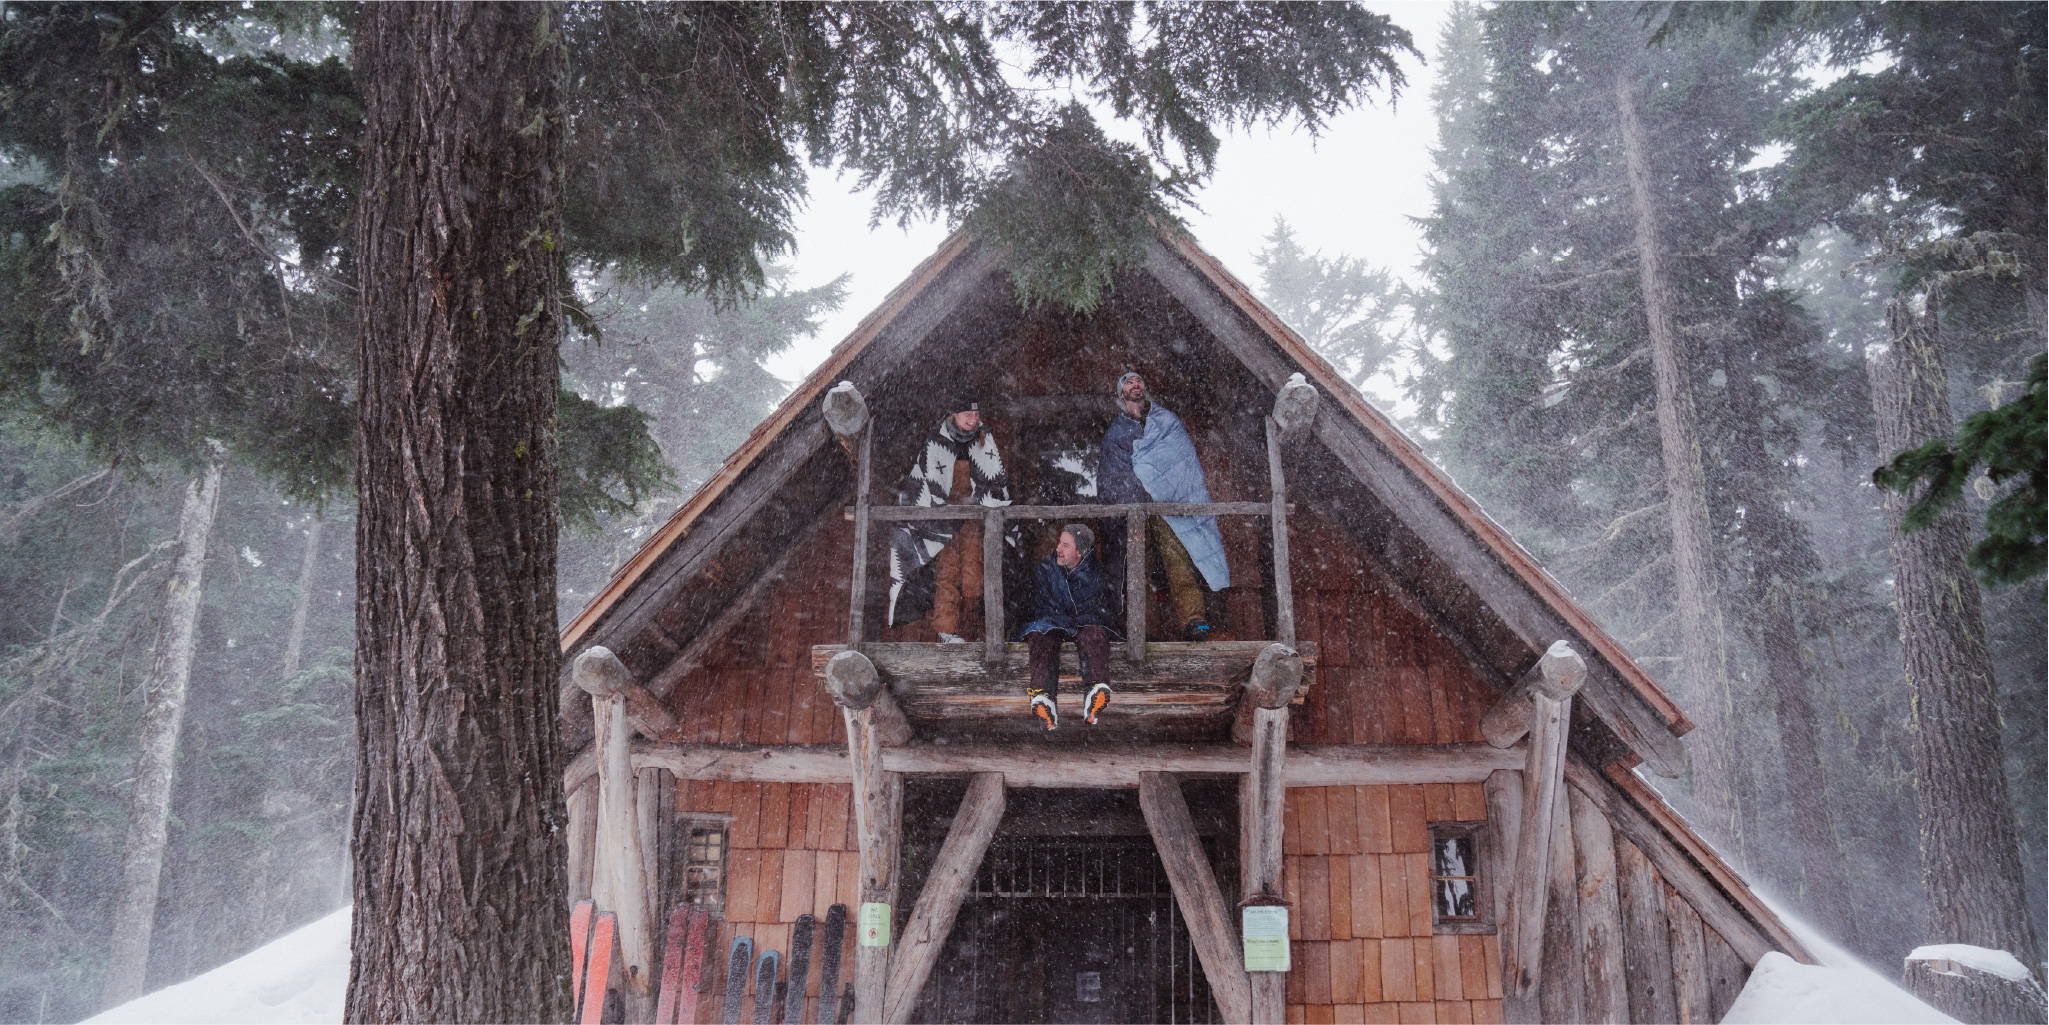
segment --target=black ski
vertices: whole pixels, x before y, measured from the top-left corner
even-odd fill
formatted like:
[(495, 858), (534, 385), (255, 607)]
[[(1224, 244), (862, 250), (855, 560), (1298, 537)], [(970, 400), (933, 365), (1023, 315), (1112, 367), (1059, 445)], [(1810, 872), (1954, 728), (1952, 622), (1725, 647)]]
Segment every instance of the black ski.
[(815, 917), (809, 913), (798, 917), (793, 928), (791, 955), (787, 971), (788, 985), (783, 1008), (782, 1021), (791, 1025), (802, 1023), (806, 988), (808, 981), (809, 960)]
[(780, 959), (778, 951), (769, 950), (762, 953), (759, 961), (755, 985), (755, 994), (752, 1019), (753, 1025), (770, 1025), (771, 1016), (777, 1004), (775, 991)]
[(855, 995), (853, 983), (848, 983), (845, 987), (835, 1025), (850, 1025), (855, 1011)]
[(821, 979), (819, 1008), (816, 1021), (822, 1025), (830, 1025), (838, 1020), (840, 963), (845, 933), (847, 910), (845, 904), (833, 904), (829, 909), (821, 938), (821, 947), (819, 955)]
[(751, 937), (739, 936), (734, 939), (730, 950), (725, 983), (725, 990), (721, 1018), (723, 1025), (739, 1025), (741, 1006), (746, 990), (753, 951)]

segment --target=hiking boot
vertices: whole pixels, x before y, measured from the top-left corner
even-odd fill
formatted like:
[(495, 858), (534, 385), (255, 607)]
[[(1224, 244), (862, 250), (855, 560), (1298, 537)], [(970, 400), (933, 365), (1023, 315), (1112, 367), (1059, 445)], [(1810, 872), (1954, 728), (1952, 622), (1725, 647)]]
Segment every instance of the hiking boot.
[(1194, 642), (1206, 641), (1210, 639), (1212, 628), (1206, 620), (1198, 618), (1190, 621), (1184, 626), (1184, 640)]
[(1027, 691), (1029, 701), (1028, 707), (1032, 714), (1044, 723), (1046, 731), (1052, 731), (1058, 729), (1058, 713), (1054, 700), (1043, 690), (1031, 689)]
[(942, 632), (938, 634), (941, 643), (950, 644), (964, 644), (968, 642), (962, 635)]
[(1100, 682), (1091, 686), (1087, 693), (1084, 704), (1085, 722), (1092, 725), (1098, 724), (1098, 715), (1110, 702), (1112, 695), (1112, 688), (1105, 682)]

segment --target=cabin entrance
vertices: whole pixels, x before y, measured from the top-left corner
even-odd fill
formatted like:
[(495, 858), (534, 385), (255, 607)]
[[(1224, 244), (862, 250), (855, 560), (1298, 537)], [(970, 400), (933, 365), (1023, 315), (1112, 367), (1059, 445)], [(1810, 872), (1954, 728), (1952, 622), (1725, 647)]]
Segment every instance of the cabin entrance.
[[(1159, 855), (1137, 812), (1135, 791), (1013, 790), (1003, 827), (985, 855), (914, 1014), (914, 1020), (938, 1023), (1209, 1023), (1221, 1020)], [(1216, 828), (1202, 840), (1223, 886), (1235, 886), (1233, 866), (1218, 860), (1217, 836), (1230, 826), (1226, 808), (1191, 795), (1191, 804), (1216, 811), (1199, 817)]]

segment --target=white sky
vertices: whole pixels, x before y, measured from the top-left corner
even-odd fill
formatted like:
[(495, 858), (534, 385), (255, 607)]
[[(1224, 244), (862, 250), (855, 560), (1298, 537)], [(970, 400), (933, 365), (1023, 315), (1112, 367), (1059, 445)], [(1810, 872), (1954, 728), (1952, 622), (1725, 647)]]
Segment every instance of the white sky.
[[(1195, 199), (1201, 208), (1181, 211), (1199, 244), (1256, 289), (1259, 277), (1253, 259), (1277, 214), (1288, 219), (1303, 247), (1329, 255), (1350, 255), (1406, 276), (1418, 257), (1419, 234), (1407, 218), (1428, 212), (1429, 148), (1436, 136), (1428, 95), (1432, 72), (1424, 63), (1411, 57), (1401, 62), (1409, 84), (1392, 110), (1383, 97), (1332, 121), (1319, 141), (1297, 132), (1234, 134), (1225, 137), (1213, 180)], [(844, 271), (851, 274), (848, 300), (816, 336), (768, 363), (770, 370), (791, 383), (808, 374), (947, 234), (945, 225), (925, 222), (906, 232), (889, 225), (868, 229), (872, 200), (830, 174), (815, 174), (808, 206), (796, 219), (799, 238), (791, 286), (806, 287), (824, 283)], [(1448, 2), (1388, 2), (1367, 4), (1408, 30), (1425, 58), (1431, 57)]]

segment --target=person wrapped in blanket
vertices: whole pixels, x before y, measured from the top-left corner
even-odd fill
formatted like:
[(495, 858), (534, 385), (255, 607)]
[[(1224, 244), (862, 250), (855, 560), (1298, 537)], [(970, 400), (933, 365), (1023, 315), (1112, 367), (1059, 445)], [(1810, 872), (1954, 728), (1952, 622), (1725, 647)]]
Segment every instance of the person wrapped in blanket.
[[(908, 521), (897, 524), (890, 536), (890, 586), (887, 622), (890, 626), (914, 622), (928, 615), (942, 642), (962, 644), (980, 608), (983, 585), (980, 520), (962, 522)], [(896, 504), (925, 507), (953, 505), (1007, 506), (1011, 504), (1009, 482), (995, 438), (986, 427), (977, 397), (969, 394), (957, 398), (923, 443), (916, 461), (899, 486)]]
[[(1100, 448), (1098, 501), (1105, 504), (1157, 502), (1206, 503), (1210, 501), (1200, 461), (1186, 428), (1177, 416), (1155, 400), (1142, 376), (1130, 371), (1119, 378), (1114, 389), (1118, 413), (1104, 435)], [(1167, 580), (1170, 599), (1184, 641), (1205, 641), (1212, 631), (1205, 615), (1204, 585), (1215, 592), (1231, 586), (1221, 535), (1214, 516), (1171, 515), (1147, 517), (1148, 551), (1155, 556)], [(1124, 539), (1127, 553), (1138, 539)]]
[(1055, 551), (1033, 569), (1032, 618), (1021, 631), (1029, 650), (1028, 710), (1050, 730), (1058, 729), (1059, 653), (1064, 640), (1076, 642), (1085, 686), (1084, 721), (1093, 726), (1113, 695), (1108, 679), (1110, 643), (1118, 637), (1112, 626), (1116, 602), (1107, 575), (1093, 554), (1095, 538), (1089, 527), (1077, 523), (1063, 527)]

